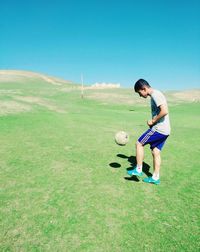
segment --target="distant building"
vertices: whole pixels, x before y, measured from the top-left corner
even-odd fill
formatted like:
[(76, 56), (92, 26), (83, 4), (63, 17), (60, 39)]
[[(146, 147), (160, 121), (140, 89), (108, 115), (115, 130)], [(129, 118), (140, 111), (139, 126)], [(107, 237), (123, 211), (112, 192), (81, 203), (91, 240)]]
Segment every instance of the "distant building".
[(105, 88), (120, 88), (120, 83), (108, 83), (102, 82), (104, 83), (96, 83), (92, 85), (91, 84), (91, 88), (95, 88), (93, 89), (98, 88), (96, 89), (100, 88), (104, 89)]

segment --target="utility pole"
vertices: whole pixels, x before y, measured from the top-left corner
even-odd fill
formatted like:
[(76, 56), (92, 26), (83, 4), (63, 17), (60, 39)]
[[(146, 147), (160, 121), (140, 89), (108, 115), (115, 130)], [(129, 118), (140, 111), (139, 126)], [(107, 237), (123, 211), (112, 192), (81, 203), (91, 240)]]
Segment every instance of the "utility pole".
[(83, 100), (84, 90), (83, 78), (83, 74), (81, 74), (81, 85), (82, 83), (81, 90), (81, 97)]

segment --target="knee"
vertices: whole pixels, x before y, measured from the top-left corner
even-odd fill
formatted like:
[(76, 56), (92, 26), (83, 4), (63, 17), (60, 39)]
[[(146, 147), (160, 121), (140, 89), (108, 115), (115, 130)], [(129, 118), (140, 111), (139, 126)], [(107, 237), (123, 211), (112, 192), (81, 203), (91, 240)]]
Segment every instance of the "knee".
[(135, 148), (140, 148), (144, 146), (138, 141), (137, 141), (135, 145), (137, 147)]
[(160, 150), (158, 148), (154, 148), (152, 151), (152, 155), (155, 157), (161, 156), (160, 155)]

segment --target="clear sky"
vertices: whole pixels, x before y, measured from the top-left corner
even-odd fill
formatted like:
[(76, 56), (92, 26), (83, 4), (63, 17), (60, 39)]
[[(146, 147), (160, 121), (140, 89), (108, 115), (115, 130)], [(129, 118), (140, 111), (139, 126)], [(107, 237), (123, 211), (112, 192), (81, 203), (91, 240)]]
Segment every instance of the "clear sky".
[(0, 0), (0, 69), (10, 69), (29, 70), (59, 77), (79, 83), (81, 73), (83, 73), (85, 83), (90, 84), (97, 82), (105, 82), (120, 83), (125, 87), (131, 87), (137, 79), (144, 78), (153, 86), (162, 90), (200, 88), (200, 0), (194, 0), (81, 0), (6, 0)]

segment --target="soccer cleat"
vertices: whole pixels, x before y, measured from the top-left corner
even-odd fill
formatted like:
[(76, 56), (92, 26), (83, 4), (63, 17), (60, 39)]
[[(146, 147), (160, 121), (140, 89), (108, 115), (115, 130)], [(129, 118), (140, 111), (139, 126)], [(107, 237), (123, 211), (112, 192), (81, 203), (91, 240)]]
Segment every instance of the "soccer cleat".
[(160, 179), (156, 180), (155, 180), (151, 177), (146, 177), (148, 178), (144, 178), (143, 181), (143, 182), (150, 183), (157, 185), (161, 184), (160, 183)]
[(133, 175), (141, 177), (143, 174), (143, 172), (138, 172), (136, 168), (132, 169), (134, 170), (129, 170), (128, 169), (127, 174), (131, 176)]

